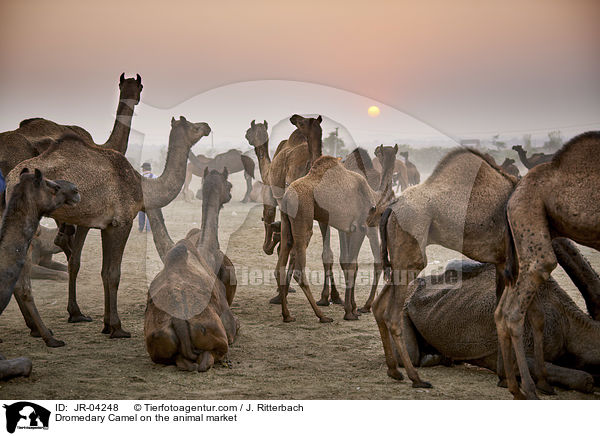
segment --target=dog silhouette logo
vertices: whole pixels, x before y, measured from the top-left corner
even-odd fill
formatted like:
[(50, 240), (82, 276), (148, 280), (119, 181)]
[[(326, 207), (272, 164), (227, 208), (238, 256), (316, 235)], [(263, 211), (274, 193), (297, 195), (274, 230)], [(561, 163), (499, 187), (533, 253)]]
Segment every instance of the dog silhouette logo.
[(22, 429), (48, 429), (50, 416), (51, 412), (45, 408), (34, 403), (28, 402), (19, 402), (9, 405), (4, 405), (6, 417), (6, 428), (9, 433), (14, 433), (17, 428)]

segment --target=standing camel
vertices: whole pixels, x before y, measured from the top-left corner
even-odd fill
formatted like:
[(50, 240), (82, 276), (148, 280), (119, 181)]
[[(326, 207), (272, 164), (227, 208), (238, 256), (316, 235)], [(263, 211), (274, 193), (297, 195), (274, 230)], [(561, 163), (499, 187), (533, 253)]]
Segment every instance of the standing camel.
[[(121, 153), (84, 143), (79, 137), (68, 135), (51, 145), (42, 155), (19, 164), (7, 177), (8, 192), (14, 186), (17, 172), (26, 165), (39, 167), (52, 177), (60, 177), (74, 181), (82, 194), (82, 201), (72, 208), (58, 208), (51, 216), (58, 221), (78, 226), (73, 243), (73, 254), (69, 259), (69, 298), (68, 309), (71, 321), (83, 317), (76, 300), (76, 280), (80, 264), (81, 247), (90, 228), (101, 229), (103, 255), (102, 276), (105, 297), (104, 326), (102, 332), (110, 334), (111, 338), (131, 337), (129, 333), (122, 329), (117, 309), (117, 294), (120, 277), (123, 252), (131, 229), (132, 223), (138, 212), (165, 206), (174, 199), (181, 189), (185, 176), (185, 168), (190, 148), (201, 138), (210, 133), (210, 127), (205, 123), (190, 123), (183, 116), (178, 120), (172, 119), (167, 160), (163, 174), (155, 179), (143, 178), (131, 165)], [(52, 339), (54, 346), (65, 345), (60, 341), (56, 341), (37, 315), (35, 326), (26, 318), (28, 326), (43, 337), (48, 345)], [(27, 277), (27, 292), (31, 292)]]
[[(392, 177), (393, 186), (400, 187), (401, 191), (403, 191), (409, 186), (408, 175), (408, 171), (406, 166), (404, 162), (400, 159), (396, 159), (394, 166), (393, 179)], [(375, 169), (381, 172), (383, 165), (380, 158), (377, 154), (377, 148), (376, 151), (376, 157), (373, 162)], [(394, 147), (399, 146), (396, 143)], [(379, 147), (383, 147), (382, 143)]]
[[(10, 301), (18, 279), (24, 267), (26, 268), (26, 259), (30, 244), (42, 216), (47, 215), (63, 205), (74, 205), (81, 200), (75, 185), (64, 181), (51, 181), (44, 178), (37, 168), (33, 174), (25, 167), (19, 175), (19, 181), (14, 187), (2, 214), (2, 222), (0, 228), (0, 315)], [(18, 376), (26, 376), (30, 374), (32, 365), (30, 359), (22, 358), (7, 360), (0, 354), (0, 380)], [(21, 305), (21, 294), (16, 294)]]
[[(152, 282), (149, 289), (144, 328), (147, 349), (153, 362), (175, 365), (183, 370), (204, 372), (227, 354), (229, 345), (234, 341), (238, 328), (238, 323), (230, 308), (235, 292), (235, 271), (229, 259), (220, 251), (218, 239), (218, 219), (220, 208), (231, 199), (231, 185), (227, 180), (227, 168), (222, 173), (206, 168), (203, 177), (203, 208), (201, 229), (192, 229), (186, 237), (175, 245), (169, 238), (160, 215), (150, 213), (153, 229), (155, 224), (162, 230), (159, 234), (168, 239), (168, 244), (157, 244), (157, 248), (169, 248), (162, 256), (165, 266)], [(159, 217), (160, 223), (155, 222), (154, 217)]]
[(420, 174), (414, 163), (409, 161), (409, 157), (408, 150), (400, 153), (401, 156), (404, 157), (407, 170), (407, 174), (408, 184), (410, 186), (418, 185), (420, 182)]
[[(543, 332), (544, 326), (544, 315), (537, 293), (541, 284), (548, 280), (558, 261), (552, 249), (552, 239), (559, 237), (567, 237), (578, 243), (599, 250), (600, 246), (600, 159), (597, 152), (600, 146), (600, 131), (584, 133), (572, 139), (556, 153), (551, 161), (531, 169), (521, 181), (508, 201), (507, 214), (510, 229), (509, 236), (509, 260), (507, 264), (507, 287), (495, 312), (495, 317), (509, 390), (515, 398), (537, 399), (536, 388), (526, 362), (523, 331), (526, 314), (532, 327), (534, 343), (535, 372), (538, 376), (538, 388), (547, 375), (544, 365)], [(521, 378), (521, 389), (519, 387), (513, 365), (515, 355)]]
[(524, 166), (528, 169), (531, 169), (537, 165), (548, 162), (552, 160), (553, 156), (552, 154), (536, 153), (527, 158), (527, 154), (521, 145), (516, 145), (511, 148), (517, 152), (519, 157)]
[(357, 320), (359, 316), (354, 298), (354, 287), (357, 268), (357, 256), (366, 232), (366, 220), (370, 211), (376, 209), (378, 197), (388, 196), (391, 191), (391, 164), (386, 173), (386, 189), (380, 193), (373, 191), (364, 177), (345, 168), (336, 157), (322, 156), (312, 166), (308, 174), (292, 183), (284, 195), (281, 204), (281, 249), (277, 264), (277, 276), (278, 288), (282, 302), (282, 314), (284, 322), (291, 322), (295, 320), (290, 314), (287, 304), (287, 289), (289, 285), (289, 275), (284, 271), (291, 251), (294, 255), (289, 267), (306, 296), (320, 322), (332, 322), (331, 318), (324, 316), (318, 307), (311, 293), (305, 273), (306, 249), (312, 235), (313, 220), (317, 220), (321, 225), (330, 226), (337, 229), (340, 235), (340, 263), (344, 272), (346, 287), (344, 307), (346, 320)]
[(223, 171), (226, 167), (230, 174), (243, 171), (246, 182), (246, 193), (241, 203), (247, 203), (250, 199), (250, 194), (252, 190), (252, 180), (254, 177), (255, 164), (252, 158), (235, 149), (232, 149), (228, 151), (217, 155), (211, 159), (201, 155), (196, 157), (190, 150), (189, 160), (183, 189), (184, 197), (188, 199), (190, 195), (189, 186), (193, 176), (202, 177), (204, 173), (204, 168), (213, 169), (219, 171)]

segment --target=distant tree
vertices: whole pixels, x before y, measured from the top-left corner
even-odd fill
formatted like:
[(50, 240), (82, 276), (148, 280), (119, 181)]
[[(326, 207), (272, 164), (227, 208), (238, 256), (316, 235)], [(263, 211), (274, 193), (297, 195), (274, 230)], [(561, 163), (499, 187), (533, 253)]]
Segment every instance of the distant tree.
[(532, 135), (530, 134), (524, 134), (522, 140), (523, 144), (522, 144), (525, 149), (530, 149), (532, 145)]
[(506, 148), (506, 143), (498, 140), (500, 135), (498, 134), (492, 136), (492, 146), (496, 147), (499, 150)]
[(323, 141), (323, 154), (338, 157), (343, 157), (348, 154), (348, 150), (346, 150), (344, 141), (338, 136), (338, 127), (336, 130), (329, 133), (329, 134)]
[(549, 140), (544, 142), (544, 148), (554, 151), (554, 150), (558, 150), (563, 144), (563, 139), (560, 130), (555, 130), (557, 131), (552, 131), (548, 133), (548, 136)]

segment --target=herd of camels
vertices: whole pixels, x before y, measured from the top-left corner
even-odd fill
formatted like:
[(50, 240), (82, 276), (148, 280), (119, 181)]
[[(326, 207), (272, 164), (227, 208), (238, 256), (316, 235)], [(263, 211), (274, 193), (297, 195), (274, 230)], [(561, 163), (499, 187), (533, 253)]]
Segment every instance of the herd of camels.
[[(528, 171), (523, 178), (511, 158), (498, 165), (490, 155), (468, 148), (456, 148), (443, 157), (427, 180), (421, 181), (417, 168), (397, 146), (377, 146), (374, 158), (358, 147), (344, 160), (322, 154), (322, 118), (290, 117), (294, 132), (270, 154), (268, 124), (252, 121), (244, 137), (254, 149), (259, 168), (264, 238), (262, 250), (271, 256), (277, 248), (276, 293), (270, 303), (280, 304), (283, 322), (294, 322), (287, 300), (290, 283), (294, 278), (322, 324), (334, 321), (319, 309), (332, 303), (344, 306), (344, 320), (353, 321), (372, 311), (380, 333), (389, 377), (402, 380), (402, 366), (415, 387), (428, 388), (432, 385), (419, 376), (417, 367), (465, 361), (491, 370), (516, 399), (536, 399), (538, 392), (553, 394), (555, 385), (591, 393), (597, 385), (600, 366), (600, 279), (574, 243), (600, 250), (600, 156), (600, 132), (586, 132), (570, 140), (554, 155), (535, 154), (529, 157), (520, 145), (513, 148)], [(14, 295), (32, 336), (41, 337), (50, 348), (64, 345), (43, 322), (33, 299), (31, 278), (68, 279), (68, 322), (88, 322), (77, 302), (77, 277), (87, 233), (93, 228), (101, 230), (104, 298), (104, 333), (113, 338), (130, 338), (119, 318), (117, 300), (123, 254), (137, 212), (146, 211), (163, 268), (150, 283), (144, 322), (145, 345), (152, 361), (191, 371), (205, 371), (226, 356), (241, 324), (230, 308), (236, 292), (235, 266), (218, 245), (219, 212), (231, 198), (229, 174), (243, 170), (246, 183), (244, 202), (251, 200), (254, 159), (234, 149), (210, 159), (189, 150), (212, 130), (207, 123), (172, 118), (165, 168), (159, 178), (145, 178), (125, 159), (133, 115), (142, 91), (141, 77), (129, 78), (120, 75), (120, 96), (114, 127), (106, 143), (97, 145), (85, 129), (36, 118), (22, 121), (16, 130), (0, 133), (0, 168), (7, 181), (1, 200), (2, 222), (0, 229), (0, 315)], [(191, 175), (202, 177), (202, 225), (189, 231), (185, 239), (172, 242), (161, 210), (181, 194), (189, 201)], [(315, 301), (306, 276), (306, 256), (315, 220), (319, 226), (323, 243), (322, 261), (325, 274), (320, 299)], [(366, 236), (372, 253), (374, 278), (368, 299), (359, 308), (354, 295), (359, 252)], [(428, 263), (426, 247), (433, 243), (459, 252), (472, 260), (450, 262), (441, 276), (419, 276)], [(550, 276), (559, 263), (585, 299), (587, 313), (580, 309)], [(0, 379), (29, 375), (33, 367), (29, 358), (0, 359)], [(338, 292), (332, 271), (334, 257), (330, 241), (332, 228), (339, 232), (340, 263), (345, 283), (343, 295)], [(43, 216), (54, 218), (58, 229), (52, 230), (39, 225)], [(52, 260), (52, 254), (62, 251), (67, 256), (67, 267)], [(383, 272), (383, 289), (376, 293)]]

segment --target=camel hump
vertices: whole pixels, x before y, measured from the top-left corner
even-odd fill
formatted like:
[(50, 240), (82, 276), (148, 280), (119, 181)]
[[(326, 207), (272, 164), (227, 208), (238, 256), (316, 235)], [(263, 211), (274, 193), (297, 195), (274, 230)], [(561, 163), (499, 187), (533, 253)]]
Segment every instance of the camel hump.
[(581, 156), (591, 155), (589, 156), (596, 156), (598, 148), (600, 145), (600, 131), (589, 131), (576, 136), (563, 145), (563, 147), (553, 155), (552, 162), (558, 165), (564, 161), (570, 160), (569, 157), (573, 156), (575, 160), (579, 160)]
[(187, 260), (188, 254), (188, 250), (184, 243), (178, 243), (168, 252), (165, 261), (165, 265), (167, 265)]
[(43, 120), (43, 118), (39, 117), (33, 117), (35, 118), (31, 118), (23, 120), (19, 123), (19, 128), (21, 128), (36, 121)]
[(325, 155), (318, 158), (312, 165), (310, 172), (313, 175), (322, 175), (326, 171), (332, 168), (341, 166), (339, 161), (336, 157), (330, 156)]
[(254, 175), (255, 164), (252, 158), (243, 154), (240, 157), (244, 168), (244, 172), (249, 175), (252, 178), (256, 177)]
[(355, 162), (358, 167), (364, 172), (374, 169), (372, 160), (367, 151), (361, 147), (357, 147), (347, 156), (344, 162)]

